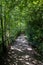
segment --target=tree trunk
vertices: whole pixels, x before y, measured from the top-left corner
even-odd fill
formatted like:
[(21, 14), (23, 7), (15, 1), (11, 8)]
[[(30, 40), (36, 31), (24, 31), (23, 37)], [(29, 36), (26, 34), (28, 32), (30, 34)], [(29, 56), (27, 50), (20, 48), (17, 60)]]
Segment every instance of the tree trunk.
[[(6, 49), (5, 40), (5, 35), (7, 34), (4, 34), (4, 28), (5, 24), (4, 26), (4, 21), (5, 17), (4, 19), (3, 17), (2, 13), (3, 15), (2, 10), (2, 5), (1, 8), (1, 24), (2, 36), (2, 49), (5, 54), (7, 47)], [(6, 32), (6, 31), (5, 30), (5, 32)]]
[(3, 26), (3, 20), (1, 15), (1, 24), (2, 36), (2, 46), (4, 49), (4, 34), (3, 31), (4, 33)]

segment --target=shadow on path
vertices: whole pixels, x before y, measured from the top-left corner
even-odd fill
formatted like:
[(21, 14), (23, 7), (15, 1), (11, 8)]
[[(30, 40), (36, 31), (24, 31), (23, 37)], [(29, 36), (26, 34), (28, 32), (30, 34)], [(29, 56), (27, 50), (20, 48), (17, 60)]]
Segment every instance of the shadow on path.
[(38, 53), (37, 55), (37, 53), (29, 44), (27, 40), (27, 37), (23, 34), (22, 34), (14, 41), (17, 41), (13, 43), (9, 51), (8, 50), (8, 54), (6, 58), (4, 58), (4, 62), (1, 61), (2, 64), (0, 65), (4, 64), (2, 65), (43, 65), (43, 63), (37, 59), (35, 58), (39, 56), (40, 57)]

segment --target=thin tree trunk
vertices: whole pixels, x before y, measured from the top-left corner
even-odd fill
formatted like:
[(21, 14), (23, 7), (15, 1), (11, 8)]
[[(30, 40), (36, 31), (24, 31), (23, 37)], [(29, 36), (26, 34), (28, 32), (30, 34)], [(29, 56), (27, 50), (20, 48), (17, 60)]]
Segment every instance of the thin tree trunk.
[(3, 31), (4, 33), (3, 27), (3, 23), (2, 14), (1, 17), (1, 24), (2, 36), (2, 46), (4, 49), (4, 34)]
[(3, 14), (2, 11), (2, 4), (1, 7), (1, 24), (2, 36), (2, 46), (3, 52), (6, 52), (5, 40), (4, 37), (5, 37), (4, 30), (4, 18), (2, 14)]

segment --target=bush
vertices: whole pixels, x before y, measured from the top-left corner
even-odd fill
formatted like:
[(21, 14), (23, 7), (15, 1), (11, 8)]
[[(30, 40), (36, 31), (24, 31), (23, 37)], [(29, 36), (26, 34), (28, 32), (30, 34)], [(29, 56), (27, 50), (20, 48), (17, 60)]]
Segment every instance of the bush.
[[(32, 42), (32, 45), (36, 46), (38, 49), (38, 51), (42, 53), (43, 47), (43, 14), (42, 10), (43, 12), (42, 6), (42, 4), (39, 8), (38, 6), (38, 10), (36, 6), (36, 8), (31, 10), (31, 9), (29, 10), (33, 13), (32, 14), (30, 13), (31, 16), (30, 17), (29, 21), (27, 23), (27, 32), (28, 40)], [(31, 20), (30, 21), (30, 19), (31, 19)]]

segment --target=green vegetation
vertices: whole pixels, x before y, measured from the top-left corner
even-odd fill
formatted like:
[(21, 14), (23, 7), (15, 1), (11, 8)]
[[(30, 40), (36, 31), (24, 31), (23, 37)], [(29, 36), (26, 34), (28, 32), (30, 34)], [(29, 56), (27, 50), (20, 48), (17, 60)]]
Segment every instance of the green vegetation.
[(43, 0), (0, 0), (0, 51), (3, 49), (4, 52), (4, 47), (6, 47), (10, 44), (12, 39), (16, 40), (14, 39), (17, 38), (18, 35), (20, 35), (20, 33), (25, 33), (27, 35), (28, 39), (31, 43), (32, 45), (36, 46), (36, 47), (38, 51), (38, 52), (42, 54), (43, 50)]
[(29, 8), (28, 6), (29, 10), (28, 15), (29, 13), (28, 17), (29, 16), (27, 23), (27, 32), (28, 40), (32, 42), (31, 44), (37, 47), (38, 51), (38, 52), (42, 54), (43, 50), (43, 6), (42, 1), (37, 1), (39, 0), (31, 2)]

